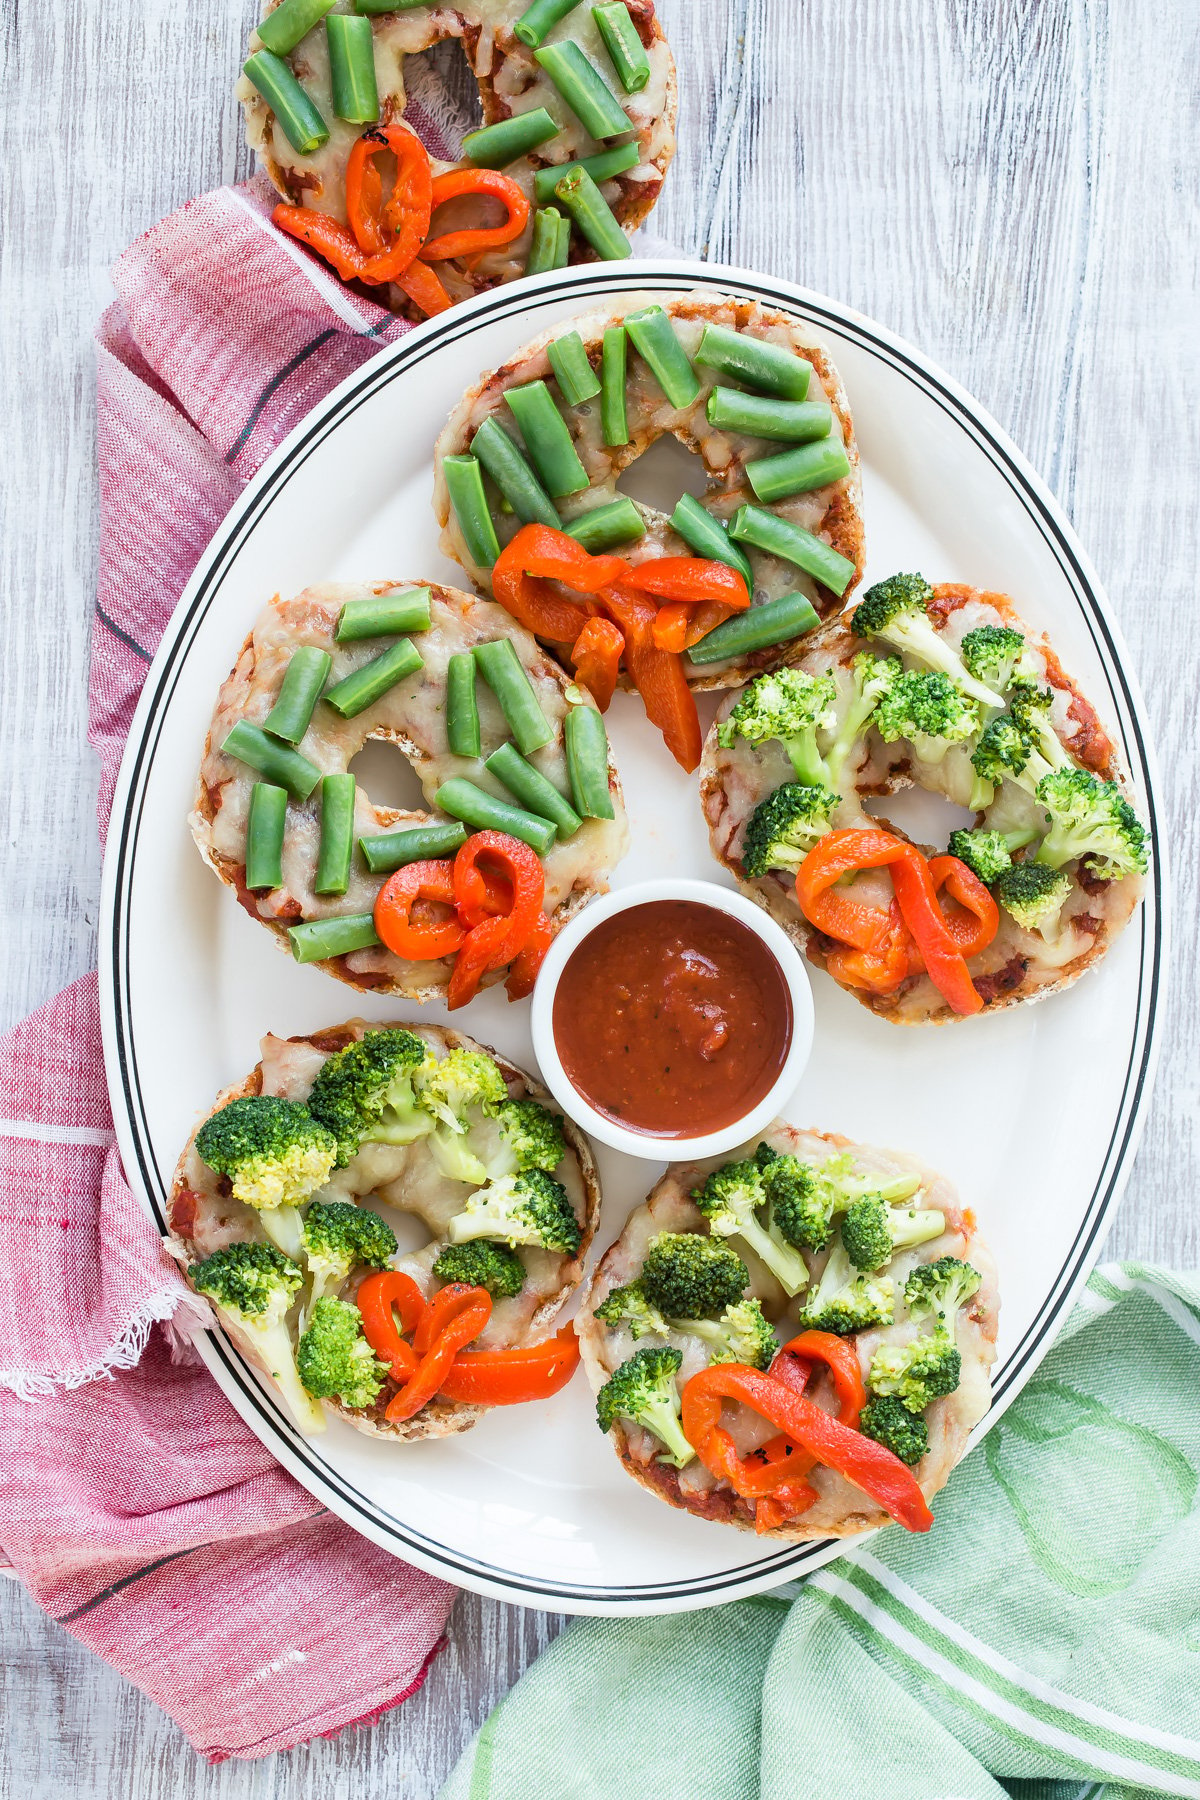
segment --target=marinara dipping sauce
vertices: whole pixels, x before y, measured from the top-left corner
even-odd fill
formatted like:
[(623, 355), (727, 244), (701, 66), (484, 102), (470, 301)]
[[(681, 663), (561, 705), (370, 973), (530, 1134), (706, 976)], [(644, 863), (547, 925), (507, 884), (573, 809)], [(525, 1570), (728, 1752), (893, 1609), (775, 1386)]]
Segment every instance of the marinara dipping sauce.
[(632, 906), (614, 914), (586, 935), (564, 965), (553, 999), (554, 1041), (566, 1076), (595, 1110), (629, 1129), (667, 1138), (697, 1137), (737, 1122), (765, 1097), (781, 1074), (793, 1037), (793, 1006), (783, 969), (756, 933), (723, 911), (691, 900), (663, 900)]

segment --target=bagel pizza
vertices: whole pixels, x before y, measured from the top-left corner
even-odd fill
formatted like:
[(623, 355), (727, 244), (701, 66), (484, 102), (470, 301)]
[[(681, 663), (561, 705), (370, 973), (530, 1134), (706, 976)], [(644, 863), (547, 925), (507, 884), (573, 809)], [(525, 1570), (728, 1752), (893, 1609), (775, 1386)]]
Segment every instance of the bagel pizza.
[[(713, 852), (743, 888), (781, 923), (811, 960), (878, 1015), (900, 1024), (936, 1023), (1043, 997), (1069, 984), (1097, 962), (1133, 914), (1143, 893), (1150, 838), (1131, 803), (1117, 752), (1094, 710), (1044, 637), (1028, 632), (1008, 597), (951, 583), (932, 588), (920, 575), (896, 575), (870, 589), (857, 608), (810, 635), (790, 662), (726, 699), (706, 740), (700, 786)], [(915, 785), (948, 802), (945, 851), (917, 845), (876, 809), (891, 795)]]
[[(464, 1005), (482, 985), (505, 979), (513, 999), (527, 993), (555, 929), (598, 891), (629, 844), (623, 801), (600, 714), (551, 657), (498, 606), (434, 584), (374, 582), (316, 586), (287, 601), (276, 596), (261, 613), (219, 695), (203, 754), (191, 826), (200, 853), (247, 910), (302, 962), (315, 962), (355, 988)], [(369, 739), (390, 742), (409, 760), (431, 810), (416, 812), (378, 805), (359, 786), (350, 764)]]
[[(225, 1091), (190, 1140), (177, 1165), (171, 1198), (169, 1247), (239, 1350), (273, 1380), (301, 1432), (323, 1431), (326, 1408), (368, 1434), (401, 1440), (443, 1436), (470, 1428), (490, 1405), (547, 1397), (570, 1379), (578, 1354), (571, 1331), (546, 1340), (546, 1328), (579, 1281), (600, 1208), (599, 1184), (589, 1145), (575, 1127), (542, 1105), (542, 1090), (506, 1059), (450, 1029), (426, 1026), (370, 1026), (356, 1021), (304, 1037), (263, 1039), (261, 1061), (243, 1082)], [(400, 1255), (393, 1223), (408, 1214), (430, 1234), (426, 1246)]]
[[(595, 7), (573, 0), (534, 0), (528, 8), (486, 0), (454, 5), (338, 0), (282, 0), (268, 6), (254, 34), (238, 88), (249, 141), (282, 198), (274, 221), (395, 311), (421, 318), (513, 278), (595, 258), (630, 256), (628, 237), (656, 202), (673, 152), (677, 93), (674, 61), (650, 0), (621, 0)], [(448, 40), (460, 43), (478, 87), (484, 127), (467, 134), (456, 162), (431, 153), (406, 119), (406, 61)], [(447, 150), (439, 125), (417, 96), (413, 114), (436, 150)]]
[(629, 1475), (658, 1497), (701, 1518), (792, 1541), (854, 1535), (894, 1520), (917, 1532), (933, 1524), (928, 1502), (945, 1483), (989, 1405), (999, 1305), (993, 1258), (947, 1182), (911, 1158), (777, 1121), (728, 1161), (671, 1166), (598, 1264), (575, 1326), (601, 1424)]

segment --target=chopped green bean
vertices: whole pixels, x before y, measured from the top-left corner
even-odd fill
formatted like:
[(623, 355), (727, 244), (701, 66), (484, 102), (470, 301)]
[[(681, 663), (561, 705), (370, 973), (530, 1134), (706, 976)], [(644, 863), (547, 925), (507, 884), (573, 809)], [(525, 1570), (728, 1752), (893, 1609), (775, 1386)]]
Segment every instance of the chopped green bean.
[(510, 504), (514, 513), (522, 523), (537, 522), (558, 530), (560, 525), (559, 516), (549, 496), (518, 448), (494, 416), (487, 416), (475, 433), (469, 448)]
[(544, 381), (538, 380), (505, 391), (505, 399), (521, 432), (526, 448), (547, 491), (555, 499), (586, 490), (589, 485), (587, 473), (578, 455), (570, 433)]
[(283, 0), (281, 4), (263, 18), (256, 28), (262, 47), (280, 57), (286, 57), (331, 9), (335, 0)]
[(267, 733), (259, 726), (244, 719), (238, 721), (226, 737), (221, 747), (222, 753), (251, 767), (269, 781), (285, 788), (292, 797), (301, 801), (306, 800), (321, 778), (321, 771), (304, 756)]
[(455, 777), (441, 786), (435, 796), (437, 805), (445, 812), (461, 820), (474, 830), (497, 830), (518, 838), (544, 857), (556, 840), (556, 828), (551, 822), (496, 798), (466, 779)]
[(452, 857), (469, 836), (466, 827), (458, 821), (437, 823), (389, 832), (359, 839), (359, 846), (369, 870), (374, 874), (386, 874), (415, 861)]
[(844, 479), (850, 472), (850, 463), (843, 444), (839, 438), (832, 436), (802, 445), (773, 456), (749, 461), (745, 466), (746, 475), (757, 498), (766, 504), (778, 502), (797, 494), (816, 490)]
[(265, 731), (293, 746), (301, 741), (311, 721), (312, 715), (332, 666), (332, 657), (318, 646), (304, 645), (294, 651), (288, 662), (278, 696), (264, 723)]
[(649, 82), (651, 70), (648, 57), (628, 7), (622, 0), (615, 0), (616, 3), (593, 6), (592, 14), (615, 70), (625, 92), (632, 93), (644, 89)]
[(625, 316), (624, 325), (635, 348), (647, 364), (671, 406), (680, 409), (689, 406), (699, 395), (701, 384), (665, 310), (660, 306), (653, 306)]
[(580, 169), (585, 170), (598, 185), (636, 167), (641, 159), (640, 144), (635, 140), (566, 164), (555, 164), (536, 170), (534, 176), (534, 197), (537, 205), (545, 205), (554, 198), (556, 183), (568, 174)]
[(479, 568), (490, 569), (500, 555), (500, 546), (488, 506), (479, 462), (473, 455), (444, 456), (442, 470), (449, 497), (470, 561)]
[(570, 223), (556, 208), (546, 207), (535, 210), (531, 245), (524, 272), (528, 275), (536, 275), (566, 266), (569, 251)]
[(559, 133), (560, 126), (543, 106), (518, 114), (467, 134), (462, 143), (462, 155), (475, 166), (499, 170)]
[(552, 741), (555, 731), (542, 710), (532, 683), (511, 640), (506, 637), (475, 644), (472, 652), (479, 672), (493, 691), (521, 752), (526, 755)]
[(321, 811), (320, 844), (314, 891), (319, 896), (344, 894), (348, 888), (354, 837), (356, 778), (351, 772), (326, 775), (321, 783)]
[(431, 5), (435, 0), (353, 0), (354, 10), (361, 14), (376, 15), (399, 11), (415, 10), (419, 6)]
[(627, 362), (627, 337), (623, 325), (606, 327), (602, 342), (601, 365), (601, 395), (600, 404), (602, 437), (607, 446), (616, 447), (630, 442), (627, 411), (626, 388)]
[(840, 597), (856, 573), (856, 565), (812, 533), (754, 505), (746, 504), (739, 508), (729, 528), (730, 537), (737, 542), (746, 543), (796, 565)]
[(568, 771), (575, 807), (584, 818), (611, 819), (615, 817), (609, 782), (607, 737), (602, 716), (594, 706), (577, 705), (570, 708), (565, 721), (564, 732)]
[(380, 944), (372, 913), (336, 916), (304, 922), (287, 929), (294, 959), (302, 964), (326, 960)]
[(530, 48), (537, 49), (550, 30), (580, 4), (582, 0), (533, 0), (533, 2), (518, 19), (513, 28), (516, 38)]
[(476, 694), (476, 663), (470, 651), (453, 654), (448, 661), (446, 688), (446, 717), (448, 746), (453, 755), (478, 759), (482, 746), (481, 730)]
[(692, 663), (700, 666), (741, 656), (800, 636), (815, 628), (821, 621), (806, 596), (793, 592), (737, 614), (716, 627), (688, 651)]
[(555, 825), (559, 839), (569, 838), (580, 828), (582, 821), (577, 812), (542, 773), (521, 756), (513, 744), (504, 743), (486, 759), (486, 767), (513, 795), (521, 805), (540, 817), (550, 820)]
[(625, 495), (615, 501), (593, 508), (579, 515), (564, 527), (567, 534), (592, 554), (604, 553), (620, 545), (637, 541), (645, 535), (645, 522), (635, 504)]
[(348, 642), (430, 629), (432, 592), (429, 587), (416, 587), (347, 602), (341, 609), (335, 633), (337, 642)]
[(709, 324), (705, 327), (694, 361), (765, 393), (800, 402), (806, 397), (813, 366), (796, 353), (780, 344), (721, 326)]
[(579, 406), (601, 392), (601, 382), (592, 367), (579, 333), (573, 331), (551, 341), (547, 347), (547, 354), (564, 400), (570, 405)]
[(758, 395), (723, 387), (715, 387), (709, 395), (706, 412), (709, 423), (719, 430), (737, 432), (770, 440), (805, 442), (828, 436), (832, 428), (832, 409), (827, 403), (786, 401), (770, 396)]
[(728, 538), (726, 527), (691, 494), (683, 494), (670, 518), (671, 527), (697, 555), (724, 563), (741, 573), (751, 594), (754, 586), (753, 570), (748, 556)]
[(252, 891), (271, 890), (282, 886), (282, 850), (286, 819), (287, 791), (282, 787), (259, 781), (253, 785), (251, 792), (248, 814), (245, 859), (245, 879), (247, 888)]
[(395, 685), (422, 667), (423, 659), (409, 638), (399, 638), (389, 649), (346, 677), (325, 693), (324, 700), (343, 718), (354, 717), (376, 702)]
[(557, 182), (554, 192), (562, 206), (566, 208), (579, 232), (603, 260), (621, 260), (632, 256), (632, 246), (594, 180), (582, 167), (577, 167)]
[(370, 20), (353, 14), (330, 13), (325, 22), (327, 35), (333, 108), (337, 116), (349, 122), (364, 124), (377, 121), (380, 114), (374, 63), (373, 32)]
[(624, 134), (632, 129), (630, 118), (595, 66), (574, 41), (564, 41), (535, 49), (535, 58), (563, 99), (590, 136), (601, 141)]
[(328, 141), (329, 131), (321, 114), (287, 63), (267, 50), (252, 53), (243, 66), (243, 72), (271, 109), (289, 142), (298, 153), (308, 156)]

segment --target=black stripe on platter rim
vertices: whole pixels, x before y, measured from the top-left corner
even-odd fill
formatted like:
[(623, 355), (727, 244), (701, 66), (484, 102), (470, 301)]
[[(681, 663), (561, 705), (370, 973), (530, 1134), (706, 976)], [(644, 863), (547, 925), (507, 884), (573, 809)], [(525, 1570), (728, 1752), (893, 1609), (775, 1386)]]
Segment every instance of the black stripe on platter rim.
[[(143, 733), (133, 752), (117, 839), (111, 955), (117, 1064), (144, 1193), (162, 1230), (167, 1230), (165, 1187), (153, 1158), (133, 1039), (129, 981), (131, 878), (144, 808), (149, 765), (196, 633), (251, 532), (277, 495), (322, 441), (380, 389), (484, 324), (523, 310), (526, 298), (504, 289), (465, 319), (452, 313), (413, 344), (408, 335), (381, 353), (324, 402), (251, 485), (205, 554), (206, 567), (184, 614), (170, 625), (175, 637), (157, 676)], [(538, 301), (578, 296), (582, 306), (594, 295), (637, 288), (673, 292), (701, 286), (774, 305), (825, 326), (889, 364), (920, 388), (982, 448), (1004, 477), (1067, 577), (1101, 662), (1157, 838), (1158, 808), (1138, 706), (1094, 584), (1083, 566), (1073, 535), (1038, 491), (1036, 481), (987, 416), (906, 345), (820, 299), (760, 281), (698, 268), (681, 277), (660, 269), (633, 283), (625, 265), (618, 270), (595, 272), (587, 282), (563, 281), (539, 287)], [(364, 1501), (269, 1405), (225, 1340), (216, 1333), (208, 1342), (265, 1442), (282, 1445), (318, 1486), (337, 1495), (343, 1517), (357, 1513), (371, 1537), (394, 1540), (398, 1554), (409, 1552), (461, 1579), (473, 1576), (552, 1605), (556, 1599), (607, 1602), (611, 1607), (718, 1594), (769, 1574), (783, 1579), (829, 1549), (832, 1540), (796, 1547), (691, 1581), (614, 1588), (534, 1581), (482, 1561), (462, 1558)], [(1141, 949), (1134, 1028), (1125, 1080), (1099, 1177), (1074, 1242), (1042, 1307), (993, 1388), (993, 1404), (1012, 1394), (1024, 1371), (1046, 1351), (1051, 1328), (1111, 1222), (1117, 1194), (1139, 1131), (1156, 1046), (1163, 943), (1161, 865), (1153, 862), (1154, 934), (1148, 932), (1146, 907), (1140, 913)]]

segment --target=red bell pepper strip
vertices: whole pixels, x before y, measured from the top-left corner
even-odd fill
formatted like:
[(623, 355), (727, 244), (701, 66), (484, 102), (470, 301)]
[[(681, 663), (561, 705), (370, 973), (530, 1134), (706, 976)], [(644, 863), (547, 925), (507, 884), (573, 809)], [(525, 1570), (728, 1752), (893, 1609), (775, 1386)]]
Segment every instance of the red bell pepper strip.
[(504, 916), (489, 917), (468, 931), (456, 958), (447, 988), (447, 1004), (449, 1011), (457, 1010), (466, 1005), (475, 997), (484, 974), (493, 968), (500, 967), (508, 960), (506, 953), (508, 922)]
[(433, 262), (463, 257), (512, 242), (526, 227), (530, 213), (529, 199), (516, 181), (492, 169), (461, 168), (435, 177), (432, 184), (432, 204), (435, 209), (450, 200), (474, 194), (502, 201), (509, 215), (501, 225), (457, 230), (428, 239), (420, 253), (422, 261)]
[(279, 228), (307, 245), (328, 262), (345, 281), (363, 280), (371, 257), (359, 246), (350, 228), (330, 216), (302, 207), (280, 204), (272, 211), (272, 221)]
[(593, 596), (624, 575), (629, 565), (612, 555), (593, 556), (565, 533), (533, 522), (522, 527), (503, 550), (491, 573), (495, 597), (517, 621), (539, 636), (556, 643), (574, 644), (591, 616), (585, 606), (557, 595), (547, 584), (554, 580), (578, 593)]
[(965, 863), (953, 856), (940, 856), (929, 859), (929, 870), (935, 892), (939, 893), (944, 886), (958, 906), (951, 912), (942, 911), (945, 925), (963, 957), (968, 958), (987, 948), (995, 937), (999, 927), (999, 909), (988, 889)]
[(784, 1366), (799, 1358), (808, 1363), (821, 1362), (828, 1368), (839, 1402), (839, 1422), (849, 1428), (857, 1427), (860, 1412), (868, 1401), (857, 1354), (852, 1343), (834, 1334), (817, 1330), (807, 1330), (792, 1339), (782, 1347), (773, 1361), (769, 1373), (789, 1385)]
[(796, 894), (803, 915), (822, 933), (858, 950), (882, 951), (895, 933), (895, 920), (889, 912), (854, 900), (849, 893), (834, 887), (845, 875), (864, 869), (895, 864), (906, 857), (913, 846), (881, 829), (851, 828), (828, 832), (807, 855), (796, 877)]
[(717, 603), (733, 611), (747, 610), (751, 599), (745, 580), (739, 571), (721, 562), (697, 557), (657, 557), (635, 564), (624, 583), (637, 591), (664, 600), (684, 604)]
[[(364, 278), (377, 282), (396, 280), (412, 263), (428, 236), (432, 204), (433, 179), (428, 154), (419, 139), (408, 127), (398, 123), (365, 131), (351, 148), (346, 171), (346, 206), (351, 231), (361, 248), (373, 257), (371, 273)], [(394, 152), (397, 164), (395, 182), (386, 206), (382, 202), (382, 183), (375, 158), (385, 149)]]
[(419, 1326), (415, 1342), (419, 1352), (421, 1344), (428, 1342), (415, 1372), (407, 1383), (388, 1404), (385, 1415), (390, 1421), (404, 1421), (414, 1416), (438, 1393), (458, 1351), (480, 1334), (490, 1318), (492, 1307), (491, 1297), (485, 1289), (455, 1283), (435, 1296)]
[(435, 921), (413, 919), (413, 911), (419, 901), (455, 905), (454, 866), (449, 858), (410, 863), (390, 875), (378, 894), (374, 909), (375, 927), (385, 946), (404, 961), (435, 960), (457, 954), (464, 940), (464, 929), (457, 917)]
[(460, 1402), (492, 1406), (517, 1404), (546, 1399), (568, 1384), (579, 1362), (579, 1341), (572, 1327), (566, 1327), (554, 1337), (540, 1344), (499, 1351), (459, 1352), (454, 1359), (439, 1391), (446, 1398)]
[(512, 964), (505, 986), (508, 999), (513, 1002), (525, 998), (532, 992), (540, 969), (555, 934), (549, 919), (544, 913), (536, 924), (526, 944)]
[[(807, 1330), (782, 1347), (771, 1363), (769, 1374), (796, 1394), (803, 1394), (809, 1385), (815, 1361), (828, 1366), (839, 1399), (839, 1422), (850, 1428), (856, 1427), (866, 1395), (856, 1352), (851, 1344), (833, 1334)], [(796, 1476), (796, 1490), (786, 1487), (756, 1503), (756, 1530), (769, 1530), (804, 1511), (816, 1501), (817, 1491), (802, 1478), (816, 1465), (816, 1458), (791, 1443), (784, 1433), (764, 1445), (760, 1453), (770, 1462), (778, 1462), (790, 1453), (789, 1474)]]
[(687, 648), (688, 631), (692, 608), (683, 602), (668, 602), (658, 607), (652, 627), (653, 642), (657, 648), (679, 655)]
[[(425, 1299), (415, 1281), (403, 1271), (388, 1269), (368, 1276), (360, 1285), (355, 1299), (362, 1318), (364, 1335), (377, 1357), (389, 1364), (393, 1378), (400, 1383), (410, 1379), (418, 1364), (418, 1352), (401, 1337), (402, 1332), (411, 1335), (418, 1330), (426, 1311)], [(400, 1322), (398, 1328), (394, 1312), (399, 1312)]]
[(685, 646), (689, 650), (718, 626), (734, 615), (735, 609), (713, 602), (705, 602), (691, 610)]
[(450, 308), (453, 303), (441, 281), (434, 271), (419, 260), (415, 260), (407, 269), (395, 277), (395, 283), (427, 317), (435, 316)]
[[(489, 966), (499, 968), (519, 954), (541, 918), (545, 891), (545, 875), (542, 863), (531, 847), (503, 832), (491, 830), (473, 833), (458, 850), (453, 865), (453, 894), (461, 917), (474, 929), (501, 917), (507, 929), (502, 944), (497, 940), (496, 959)], [(509, 904), (499, 913), (496, 906), (507, 886)], [(490, 894), (485, 883), (485, 874), (493, 880)]]
[(955, 1013), (967, 1017), (982, 1010), (983, 1001), (973, 984), (962, 952), (948, 928), (940, 907), (929, 865), (916, 846), (906, 845), (908, 854), (891, 865), (891, 876), (902, 917), (918, 948), (930, 979)]
[(597, 616), (586, 620), (573, 644), (571, 658), (578, 680), (589, 689), (600, 711), (607, 711), (616, 687), (624, 642), (623, 634), (611, 620)]
[(617, 583), (604, 589), (599, 602), (624, 633), (626, 666), (640, 695), (648, 718), (661, 731), (669, 750), (683, 769), (691, 773), (700, 763), (702, 738), (695, 700), (687, 684), (681, 657), (656, 647), (652, 634), (656, 609), (644, 595)]

